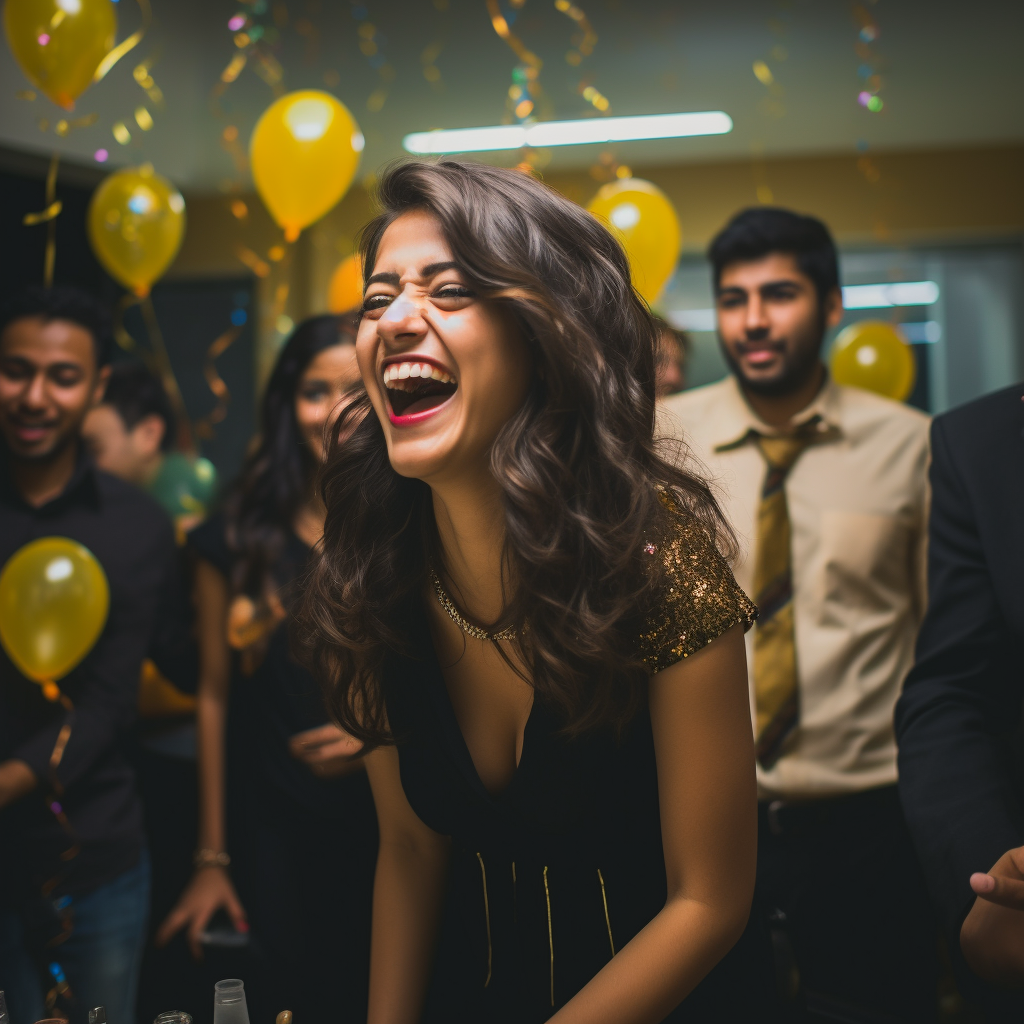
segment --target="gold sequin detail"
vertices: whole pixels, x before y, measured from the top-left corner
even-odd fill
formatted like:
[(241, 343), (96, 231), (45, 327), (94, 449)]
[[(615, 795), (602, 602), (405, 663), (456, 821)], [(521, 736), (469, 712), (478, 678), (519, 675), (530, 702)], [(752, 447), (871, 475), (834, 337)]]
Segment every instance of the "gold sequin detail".
[(734, 625), (741, 624), (746, 632), (757, 618), (757, 609), (738, 585), (728, 564), (701, 523), (682, 512), (666, 496), (663, 503), (678, 516), (677, 527), (670, 536), (656, 543), (645, 546), (645, 557), (659, 560), (664, 582), (663, 596), (654, 612), (650, 615), (640, 636), (639, 655), (653, 674), (660, 671), (703, 648)]

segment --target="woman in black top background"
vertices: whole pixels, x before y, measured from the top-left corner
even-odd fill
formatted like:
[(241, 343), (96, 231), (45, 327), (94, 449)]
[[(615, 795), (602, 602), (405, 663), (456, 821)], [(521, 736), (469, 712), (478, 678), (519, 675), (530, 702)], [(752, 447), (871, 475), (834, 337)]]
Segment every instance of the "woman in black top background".
[(199, 708), (200, 823), (195, 875), (157, 936), (162, 943), (183, 926), (195, 955), (200, 955), (201, 935), (218, 909), (225, 910), (237, 931), (250, 932), (256, 970), (247, 982), (253, 1019), (270, 1021), (279, 1010), (291, 1008), (299, 1020), (363, 1021), (368, 963), (369, 897), (377, 842), (375, 813), (361, 762), (350, 760), (360, 746), (329, 721), (323, 699), (311, 676), (290, 655), (287, 625), (310, 553), (321, 537), (324, 512), (312, 485), (324, 454), (326, 434), (358, 384), (352, 317), (324, 316), (302, 322), (283, 347), (265, 391), (259, 440), (220, 511), (188, 535), (195, 558), (195, 593), (200, 649)]

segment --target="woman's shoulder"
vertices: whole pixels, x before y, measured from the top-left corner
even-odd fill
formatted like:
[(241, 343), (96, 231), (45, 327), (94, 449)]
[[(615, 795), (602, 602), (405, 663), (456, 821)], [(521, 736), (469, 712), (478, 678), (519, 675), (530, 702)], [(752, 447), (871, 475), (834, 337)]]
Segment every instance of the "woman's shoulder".
[(657, 672), (700, 650), (734, 625), (742, 625), (746, 632), (757, 618), (757, 609), (736, 582), (729, 564), (719, 549), (711, 527), (663, 492), (661, 499), (668, 513), (666, 525), (645, 543), (644, 552), (656, 581), (654, 603), (644, 622), (639, 645), (640, 656), (651, 672)]

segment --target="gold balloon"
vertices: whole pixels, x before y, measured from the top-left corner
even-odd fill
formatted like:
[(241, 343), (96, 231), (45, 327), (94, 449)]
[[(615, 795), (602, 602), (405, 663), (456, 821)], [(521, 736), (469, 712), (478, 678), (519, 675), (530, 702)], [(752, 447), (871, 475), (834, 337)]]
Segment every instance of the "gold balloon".
[(4, 27), (10, 49), (29, 81), (55, 103), (70, 112), (76, 100), (92, 81), (98, 66), (114, 45), (117, 25), (116, 9), (111, 0), (6, 0), (4, 11)]
[(916, 374), (916, 364), (912, 350), (891, 324), (880, 321), (860, 321), (845, 328), (837, 337), (831, 353), (830, 362), (831, 374), (838, 384), (861, 388), (900, 401), (906, 400), (913, 388)]
[(109, 587), (103, 570), (96, 558), (86, 547), (66, 537), (51, 536), (35, 540), (21, 547), (7, 562), (0, 574), (0, 641), (12, 661), (23, 675), (51, 689), (56, 681), (70, 672), (91, 650), (103, 629), (109, 608)]
[(91, 245), (101, 263), (112, 276), (139, 296), (147, 295), (153, 283), (165, 272), (180, 248), (185, 229), (185, 205), (182, 196), (172, 184), (146, 164), (138, 168), (118, 171), (104, 179), (93, 194), (88, 213), (88, 228)]
[(656, 301), (677, 266), (681, 243), (681, 228), (674, 208), (666, 195), (653, 184), (644, 180), (631, 178), (617, 181), (604, 185), (586, 208), (607, 226), (624, 247), (631, 263), (633, 286), (650, 305)]
[(261, 198), (289, 241), (294, 241), (302, 230), (328, 212), (344, 195), (354, 177), (364, 143), (362, 134), (347, 108), (329, 93), (317, 90), (302, 90), (280, 97), (262, 115), (253, 132), (250, 149), (253, 178)]
[(348, 257), (340, 263), (332, 274), (328, 291), (328, 310), (336, 314), (350, 311), (360, 307), (363, 300), (363, 278), (361, 260), (358, 253)]

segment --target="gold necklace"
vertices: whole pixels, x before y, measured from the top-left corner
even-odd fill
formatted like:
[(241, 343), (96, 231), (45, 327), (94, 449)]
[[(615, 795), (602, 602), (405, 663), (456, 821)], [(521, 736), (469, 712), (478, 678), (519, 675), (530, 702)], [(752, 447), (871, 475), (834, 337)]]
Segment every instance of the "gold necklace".
[(431, 567), (429, 571), (431, 582), (438, 600), (441, 606), (450, 618), (463, 633), (475, 639), (487, 641), (513, 640), (516, 636), (516, 631), (511, 627), (492, 633), (472, 624), (465, 619), (445, 590), (436, 571)]

